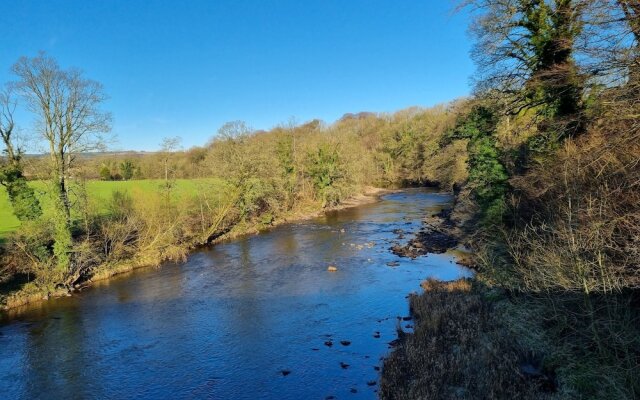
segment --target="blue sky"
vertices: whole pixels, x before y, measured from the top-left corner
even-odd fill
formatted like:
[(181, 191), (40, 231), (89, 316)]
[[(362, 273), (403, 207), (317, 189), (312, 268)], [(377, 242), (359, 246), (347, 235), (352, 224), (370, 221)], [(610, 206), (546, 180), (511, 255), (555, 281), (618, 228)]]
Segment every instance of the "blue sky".
[[(196, 1), (124, 0), (118, 1), (16, 0), (4, 2), (0, 16), (0, 33), (3, 45), (0, 54), (0, 84), (12, 79), (9, 68), (21, 55), (34, 56), (41, 50), (56, 58), (62, 67), (80, 67), (89, 78), (101, 81), (110, 99), (104, 106), (114, 117), (113, 131), (117, 136), (116, 149), (156, 150), (163, 136), (181, 136), (185, 147), (204, 144), (225, 121), (243, 120), (256, 129), (267, 129), (295, 118), (300, 123), (317, 117), (330, 123), (348, 112), (371, 111), (379, 112), (394, 111), (413, 105), (428, 106), (468, 94), (472, 67), (466, 15), (452, 14), (453, 3), (448, 0), (390, 0), (386, 1), (358, 0), (206, 0)], [(29, 131), (32, 124), (29, 119), (19, 121), (25, 131)]]

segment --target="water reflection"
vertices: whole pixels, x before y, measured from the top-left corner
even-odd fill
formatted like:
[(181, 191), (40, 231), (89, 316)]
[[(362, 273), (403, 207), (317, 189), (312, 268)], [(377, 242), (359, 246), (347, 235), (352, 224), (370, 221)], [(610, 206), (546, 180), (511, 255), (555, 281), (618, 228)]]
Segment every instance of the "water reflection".
[[(41, 399), (58, 398), (271, 398), (286, 399), (338, 397), (374, 398), (376, 387), (365, 384), (378, 378), (375, 367), (388, 349), (387, 343), (395, 338), (396, 318), (407, 314), (406, 293), (418, 290), (420, 281), (430, 275), (449, 280), (470, 273), (452, 263), (452, 255), (433, 255), (415, 260), (399, 259), (387, 250), (391, 243), (399, 240), (393, 230), (413, 231), (420, 226), (420, 219), (426, 212), (435, 212), (450, 203), (451, 197), (423, 191), (414, 190), (388, 196), (380, 203), (332, 213), (316, 220), (278, 227), (269, 232), (222, 244), (208, 250), (196, 252), (182, 265), (167, 264), (161, 268), (141, 270), (86, 291), (74, 297), (51, 301), (26, 311), (0, 325), (0, 392), (7, 398)], [(339, 266), (335, 274), (326, 271), (329, 262)], [(398, 260), (399, 266), (390, 269), (385, 263)], [(348, 339), (348, 347), (339, 343)]]

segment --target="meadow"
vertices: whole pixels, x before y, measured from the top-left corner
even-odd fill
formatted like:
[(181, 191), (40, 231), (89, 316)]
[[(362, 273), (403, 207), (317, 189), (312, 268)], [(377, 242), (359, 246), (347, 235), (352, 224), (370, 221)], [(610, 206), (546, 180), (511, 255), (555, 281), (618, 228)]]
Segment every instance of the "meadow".
[[(148, 180), (110, 181), (91, 180), (86, 182), (86, 188), (89, 206), (98, 214), (105, 214), (108, 210), (107, 205), (114, 191), (126, 192), (135, 197), (147, 197), (161, 195), (166, 181), (158, 179), (150, 179)], [(210, 189), (222, 188), (224, 184), (222, 180), (213, 178), (204, 179), (179, 179), (172, 181), (175, 198), (179, 201), (196, 195), (199, 190), (205, 188)], [(19, 228), (20, 222), (13, 212), (5, 188), (0, 185), (0, 238), (4, 238), (9, 234)], [(48, 182), (44, 181), (32, 181), (28, 184), (33, 187), (46, 215), (52, 211), (53, 203), (49, 195)], [(77, 202), (77, 196), (80, 191), (79, 184), (71, 185), (71, 191)]]

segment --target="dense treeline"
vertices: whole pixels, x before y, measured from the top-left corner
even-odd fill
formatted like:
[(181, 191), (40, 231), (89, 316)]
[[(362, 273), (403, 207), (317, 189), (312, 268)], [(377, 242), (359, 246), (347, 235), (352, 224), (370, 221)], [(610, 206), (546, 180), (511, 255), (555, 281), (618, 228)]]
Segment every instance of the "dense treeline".
[[(383, 389), (384, 398), (441, 398), (447, 391), (472, 380), (504, 382), (506, 370), (511, 370), (509, 389), (522, 398), (602, 398), (633, 399), (640, 395), (640, 191), (640, 2), (634, 0), (470, 0), (463, 3), (475, 16), (472, 30), (477, 43), (473, 54), (479, 68), (475, 76), (476, 92), (468, 110), (461, 113), (453, 129), (445, 135), (445, 140), (468, 139), (468, 179), (453, 220), (464, 222), (480, 259), (478, 280), (485, 285), (484, 297), (493, 299), (498, 321), (491, 315), (469, 330), (461, 320), (445, 325), (418, 323), (416, 338), (396, 353), (387, 365), (389, 381)], [(487, 305), (468, 306), (465, 299), (481, 300), (464, 284), (445, 286), (430, 285), (424, 299), (411, 304), (417, 308), (428, 302), (433, 309), (416, 312), (472, 320), (473, 310)], [(479, 361), (466, 354), (449, 361), (448, 355), (419, 353), (443, 337), (466, 337), (461, 346), (483, 347), (490, 340), (496, 350), (478, 354)], [(450, 362), (470, 371), (471, 377), (452, 374), (437, 385), (407, 382), (407, 370), (447, 369)], [(497, 386), (478, 384), (474, 393), (462, 391), (456, 398), (513, 398)], [(502, 343), (493, 335), (512, 335), (512, 343)], [(489, 367), (481, 372), (473, 367), (480, 362)], [(496, 301), (499, 288), (508, 300)], [(451, 302), (443, 304), (441, 298), (447, 297)]]
[[(465, 227), (479, 260), (478, 284), (490, 288), (485, 297), (474, 294), (473, 301), (490, 319), (491, 337), (513, 334), (516, 342), (500, 341), (506, 352), (496, 359), (508, 360), (508, 366), (485, 363), (499, 371), (495, 382), (507, 382), (519, 357), (534, 365), (535, 375), (547, 377), (551, 392), (540, 394), (533, 379), (523, 389), (529, 397), (632, 398), (640, 396), (640, 263), (640, 2), (636, 0), (468, 0), (463, 3), (475, 16), (472, 31), (477, 40), (473, 56), (479, 66), (473, 98), (429, 109), (408, 109), (392, 114), (349, 114), (329, 126), (319, 121), (279, 126), (268, 131), (255, 131), (239, 120), (225, 124), (206, 146), (182, 151), (176, 138), (164, 140), (161, 153), (80, 158), (78, 154), (99, 148), (102, 141), (96, 134), (108, 131), (109, 117), (97, 108), (103, 97), (99, 85), (60, 68), (47, 56), (19, 60), (15, 67), (17, 98), (9, 91), (2, 98), (1, 131), (6, 149), (0, 177), (22, 226), (4, 244), (2, 279), (6, 280), (24, 273), (30, 282), (22, 289), (39, 292), (71, 287), (84, 279), (129, 266), (182, 258), (190, 247), (227, 235), (261, 228), (306, 211), (330, 207), (372, 185), (436, 184), (460, 193), (453, 218)], [(15, 99), (22, 99), (42, 122), (42, 136), (54, 149), (46, 158), (24, 158), (12, 135)], [(158, 179), (157, 189), (151, 193), (113, 192), (105, 213), (97, 212), (84, 188), (86, 179)], [(63, 114), (51, 119), (36, 78), (53, 77), (60, 88)], [(417, 380), (407, 383), (403, 396), (442, 397), (443, 386)], [(467, 318), (476, 309), (459, 305), (469, 297), (449, 295), (458, 289), (432, 284), (441, 299), (449, 299), (466, 312), (442, 312), (449, 318)], [(27, 183), (27, 178), (46, 180), (57, 212), (47, 211)], [(85, 100), (90, 117), (75, 114), (68, 93)], [(178, 194), (178, 178), (198, 178), (190, 195)], [(75, 116), (81, 119), (79, 126), (47, 126), (46, 122)], [(478, 384), (486, 397), (500, 397), (499, 386)], [(440, 334), (465, 323), (431, 326), (429, 330)], [(443, 301), (415, 301), (417, 305), (448, 307)], [(495, 309), (481, 302), (507, 298), (508, 305), (496, 301)], [(428, 355), (414, 353), (416, 361), (430, 363)], [(430, 368), (446, 368), (436, 356)], [(485, 380), (492, 380), (492, 371), (483, 371)], [(465, 334), (480, 335), (473, 326)], [(474, 395), (456, 390), (463, 399)], [(508, 390), (521, 390), (516, 382)], [(464, 283), (464, 293), (473, 289)]]
[(502, 234), (500, 240), (484, 247), (488, 279), (512, 291), (526, 293), (545, 315), (554, 317), (545, 326), (561, 355), (548, 366), (566, 370), (564, 383), (583, 396), (633, 398), (639, 395), (640, 353), (638, 313), (640, 213), (638, 182), (640, 175), (640, 136), (639, 115), (640, 83), (638, 79), (640, 2), (634, 1), (598, 1), (556, 0), (552, 1), (475, 2), (485, 11), (480, 17), (478, 56), (482, 73), (478, 94), (500, 118), (496, 129), (484, 131), (488, 137), (498, 137), (500, 161), (508, 173), (507, 190), (495, 198), (504, 205), (500, 220), (491, 221)]
[[(43, 156), (23, 156), (23, 149), (15, 147), (16, 137), (3, 134), (7, 155), (3, 160), (0, 182), (7, 188), (14, 211), (21, 221), (21, 227), (5, 239), (1, 279), (12, 284), (18, 278), (27, 280), (19, 293), (50, 293), (69, 290), (85, 280), (144, 265), (156, 264), (163, 260), (183, 258), (190, 247), (208, 243), (221, 237), (262, 229), (280, 221), (337, 205), (348, 197), (361, 193), (368, 186), (394, 186), (407, 183), (439, 183), (446, 187), (460, 186), (466, 178), (466, 141), (443, 143), (443, 134), (454, 126), (458, 114), (467, 104), (462, 102), (425, 109), (412, 108), (392, 114), (350, 113), (330, 126), (316, 120), (301, 124), (289, 123), (267, 131), (256, 131), (240, 121), (225, 123), (205, 146), (182, 151), (179, 137), (164, 139), (158, 153), (90, 154), (91, 150), (104, 150), (111, 117), (100, 109), (103, 94), (100, 85), (81, 76), (74, 70), (65, 70), (44, 53), (32, 58), (21, 58), (13, 68), (17, 80), (9, 85), (3, 107), (2, 132), (14, 126), (12, 111), (18, 102), (25, 103), (43, 129), (36, 133), (51, 147), (51, 153)], [(139, 184), (129, 191), (118, 190), (97, 202), (87, 185), (92, 180), (134, 180), (151, 179), (151, 186)], [(76, 119), (76, 127), (57, 122)], [(25, 195), (12, 195), (19, 186)], [(59, 87), (57, 91), (46, 91), (50, 87)]]

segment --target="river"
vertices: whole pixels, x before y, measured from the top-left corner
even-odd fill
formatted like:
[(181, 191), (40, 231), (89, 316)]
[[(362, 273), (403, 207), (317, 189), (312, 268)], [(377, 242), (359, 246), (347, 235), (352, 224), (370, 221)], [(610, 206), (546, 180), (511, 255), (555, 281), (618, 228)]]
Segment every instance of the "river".
[[(384, 196), (381, 202), (333, 212), (317, 219), (279, 226), (267, 232), (248, 236), (194, 252), (184, 264), (167, 263), (158, 268), (145, 268), (98, 284), (71, 297), (46, 301), (0, 321), (0, 396), (4, 399), (165, 399), (246, 399), (269, 398), (279, 399), (376, 398), (381, 359), (390, 349), (389, 343), (396, 338), (397, 324), (411, 331), (406, 295), (420, 290), (419, 283), (430, 276), (447, 280), (471, 275), (470, 271), (454, 263), (452, 254), (429, 255), (412, 260), (395, 256), (388, 249), (395, 242), (405, 242), (420, 226), (422, 217), (450, 205), (453, 197), (424, 189), (412, 189)], [(407, 231), (405, 239), (398, 239), (397, 229)], [(339, 269), (335, 272), (326, 271), (330, 263)]]

